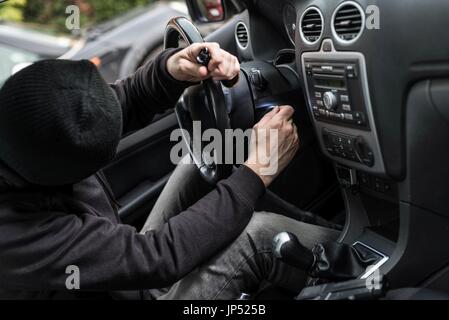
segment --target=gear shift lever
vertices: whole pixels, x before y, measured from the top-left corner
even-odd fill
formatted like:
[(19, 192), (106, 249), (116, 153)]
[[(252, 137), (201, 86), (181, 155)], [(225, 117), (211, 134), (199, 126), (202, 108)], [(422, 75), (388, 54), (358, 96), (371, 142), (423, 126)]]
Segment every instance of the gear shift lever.
[(300, 243), (298, 239), (294, 234), (287, 232), (281, 232), (273, 238), (273, 251), (276, 257), (288, 264), (298, 268), (302, 270), (309, 271), (314, 264), (314, 256), (311, 250), (305, 247)]
[(338, 281), (354, 279), (361, 275), (365, 271), (367, 267), (376, 263), (378, 257), (373, 255), (361, 255), (353, 247), (346, 244), (335, 242), (329, 242), (315, 245), (312, 251), (303, 246), (294, 234), (286, 232), (281, 232), (273, 238), (273, 251), (275, 256), (288, 264), (305, 271), (313, 278), (317, 278), (330, 281)]

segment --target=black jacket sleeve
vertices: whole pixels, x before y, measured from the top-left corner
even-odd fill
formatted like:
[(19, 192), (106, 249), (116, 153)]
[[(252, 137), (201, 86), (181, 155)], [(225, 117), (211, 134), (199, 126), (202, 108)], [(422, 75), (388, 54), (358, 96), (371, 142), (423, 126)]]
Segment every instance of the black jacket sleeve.
[(115, 224), (108, 219), (90, 214), (79, 215), (53, 212), (13, 214), (9, 216), (5, 210), (0, 218), (0, 229), (3, 239), (0, 243), (0, 282), (2, 287), (17, 290), (66, 290), (65, 284), (67, 279), (66, 268), (73, 265), (80, 269), (80, 290), (131, 290), (166, 287), (172, 284), (217, 253), (236, 238), (244, 229), (252, 215), (256, 201), (264, 193), (265, 188), (260, 178), (252, 171), (243, 165), (231, 177), (218, 183), (216, 188), (193, 206), (171, 219), (159, 229), (141, 234), (134, 228), (127, 225)]
[(173, 108), (183, 91), (193, 83), (179, 81), (175, 79), (167, 72), (166, 67), (167, 59), (179, 49), (167, 49), (160, 54), (153, 60), (149, 62), (140, 68), (132, 75), (111, 85), (122, 107), (123, 115), (123, 135), (142, 128), (149, 124), (156, 113), (162, 113), (169, 108)]

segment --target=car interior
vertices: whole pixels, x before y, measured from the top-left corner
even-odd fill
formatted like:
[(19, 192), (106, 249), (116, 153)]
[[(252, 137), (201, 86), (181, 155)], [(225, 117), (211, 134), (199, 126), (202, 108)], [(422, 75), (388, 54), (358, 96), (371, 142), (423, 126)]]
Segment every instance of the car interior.
[[(449, 34), (444, 32), (449, 4), (446, 0), (425, 1), (357, 0), (220, 0), (213, 6), (201, 7), (201, 0), (188, 0), (191, 19), (196, 25), (227, 19), (223, 25), (204, 39), (210, 42), (218, 42), (222, 48), (237, 56), (242, 64), (239, 83), (230, 89), (210, 80), (202, 85), (206, 95), (223, 96), (227, 99), (209, 99), (214, 116), (211, 127), (251, 128), (272, 106), (288, 104), (295, 108), (295, 121), (300, 133), (300, 149), (292, 162), (269, 189), (268, 194), (278, 213), (303, 221), (324, 224), (342, 231), (337, 243), (330, 247), (348, 278), (329, 275), (322, 279), (315, 277), (298, 297), (299, 292), (286, 294), (274, 288), (269, 294), (269, 298), (300, 298), (309, 299), (331, 294), (335, 297), (364, 295), (373, 296), (376, 288), (361, 289), (361, 283), (376, 274), (383, 290), (415, 288), (443, 294), (449, 292), (449, 247), (445, 244), (449, 237), (449, 62)], [(189, 104), (199, 100), (185, 98), (176, 108), (142, 130), (130, 134), (121, 141), (116, 159), (103, 170), (118, 204), (123, 222), (140, 227), (175, 167), (170, 158), (170, 150), (176, 142), (170, 140), (170, 133), (179, 126), (187, 128), (191, 120), (203, 120), (202, 112)], [(204, 41), (189, 21), (180, 18), (171, 20), (167, 26), (165, 44), (166, 48), (177, 46), (179, 38), (188, 43)], [(201, 172), (206, 179), (215, 183), (233, 169), (217, 165)], [(184, 97), (194, 96), (198, 90), (188, 89)]]

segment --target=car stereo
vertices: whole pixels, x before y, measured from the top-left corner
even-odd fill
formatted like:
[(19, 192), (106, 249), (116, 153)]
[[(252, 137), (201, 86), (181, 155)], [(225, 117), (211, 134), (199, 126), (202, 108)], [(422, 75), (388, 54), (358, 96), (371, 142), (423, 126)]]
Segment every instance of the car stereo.
[(370, 98), (365, 57), (361, 52), (336, 51), (330, 39), (325, 39), (320, 50), (315, 52), (303, 52), (299, 58), (301, 62), (305, 93), (307, 94), (308, 107), (322, 151), (330, 158), (342, 165), (375, 174), (382, 175), (386, 174), (375, 124), (373, 110)]
[(305, 59), (306, 80), (308, 84), (309, 95), (311, 99), (313, 114), (316, 120), (337, 123), (344, 125), (356, 127), (365, 130), (369, 130), (369, 124), (366, 117), (366, 108), (361, 94), (362, 90), (362, 84), (359, 77), (360, 69), (358, 61), (337, 61), (327, 60)]

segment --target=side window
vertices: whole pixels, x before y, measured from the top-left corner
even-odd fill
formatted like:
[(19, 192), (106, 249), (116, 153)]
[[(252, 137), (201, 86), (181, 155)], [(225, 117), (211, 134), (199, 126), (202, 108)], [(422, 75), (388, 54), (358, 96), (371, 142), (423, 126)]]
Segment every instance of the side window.
[(17, 72), (24, 67), (40, 59), (40, 57), (36, 54), (2, 44), (0, 44), (0, 88), (4, 83), (13, 73)]

